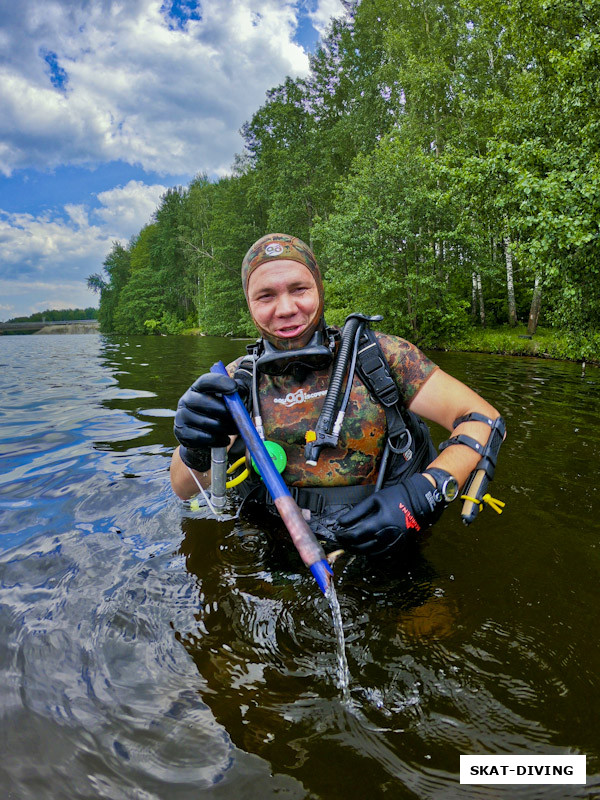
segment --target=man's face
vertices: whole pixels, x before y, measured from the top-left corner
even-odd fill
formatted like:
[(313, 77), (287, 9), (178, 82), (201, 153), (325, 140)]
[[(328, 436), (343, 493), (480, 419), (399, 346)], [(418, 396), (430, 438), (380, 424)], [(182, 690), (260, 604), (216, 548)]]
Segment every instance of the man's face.
[(314, 277), (308, 268), (298, 262), (290, 260), (277, 260), (263, 263), (251, 273), (248, 284), (248, 301), (250, 312), (257, 326), (270, 337), (281, 341), (290, 340), (299, 340), (299, 346), (306, 345), (302, 335), (309, 331), (319, 308), (319, 293)]

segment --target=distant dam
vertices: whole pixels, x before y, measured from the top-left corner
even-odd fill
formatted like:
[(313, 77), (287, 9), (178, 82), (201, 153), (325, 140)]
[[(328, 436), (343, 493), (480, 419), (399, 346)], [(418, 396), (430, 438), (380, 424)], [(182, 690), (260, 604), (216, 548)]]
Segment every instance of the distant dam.
[(99, 324), (98, 320), (92, 319), (90, 320), (43, 321), (13, 322), (0, 323), (0, 335), (7, 334), (78, 334), (99, 333)]

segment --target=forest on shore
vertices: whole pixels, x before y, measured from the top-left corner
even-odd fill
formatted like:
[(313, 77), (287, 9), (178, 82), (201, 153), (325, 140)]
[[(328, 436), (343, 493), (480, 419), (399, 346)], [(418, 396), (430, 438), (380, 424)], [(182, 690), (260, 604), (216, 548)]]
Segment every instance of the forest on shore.
[(8, 323), (31, 322), (38, 322), (63, 321), (68, 320), (73, 321), (98, 319), (99, 312), (98, 308), (92, 307), (88, 307), (84, 309), (79, 308), (49, 309), (26, 316), (15, 317), (7, 320)]
[(309, 76), (288, 80), (268, 92), (265, 102), (242, 128), (244, 146), (227, 176), (214, 181), (200, 174), (187, 186), (169, 188), (149, 223), (125, 246), (115, 242), (99, 273), (89, 276), (88, 285), (100, 293), (100, 330), (119, 333), (179, 333), (191, 328), (213, 335), (254, 335), (240, 284), (240, 265), (248, 246), (268, 230), (295, 234), (312, 246), (325, 276), (327, 323), (339, 324), (353, 311), (385, 316), (379, 327), (427, 347), (445, 346), (502, 325), (533, 336), (539, 324), (558, 333), (567, 355), (600, 359), (600, 0), (452, 0), (361, 0), (344, 19), (334, 21), (311, 58)]

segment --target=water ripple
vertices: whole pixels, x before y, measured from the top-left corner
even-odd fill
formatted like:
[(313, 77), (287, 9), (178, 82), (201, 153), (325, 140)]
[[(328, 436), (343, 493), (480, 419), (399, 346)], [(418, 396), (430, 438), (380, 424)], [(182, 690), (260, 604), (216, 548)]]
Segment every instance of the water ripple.
[(385, 568), (345, 555), (335, 564), (336, 584), (347, 647), (350, 703), (344, 701), (337, 676), (336, 640), (327, 603), (284, 534), (226, 515), (222, 523), (183, 508), (169, 490), (168, 464), (173, 445), (172, 412), (182, 388), (228, 349), (232, 358), (244, 351), (233, 343), (165, 337), (88, 337), (0, 338), (3, 364), (0, 388), (0, 700), (3, 728), (3, 786), (18, 798), (188, 798), (192, 796), (315, 798), (493, 798), (492, 787), (461, 787), (457, 778), (459, 753), (587, 753), (588, 787), (511, 787), (511, 798), (593, 797), (598, 792), (597, 691), (600, 651), (590, 627), (600, 573), (596, 518), (600, 430), (596, 420), (600, 384), (597, 370), (582, 376), (578, 365), (435, 353), (442, 367), (471, 383), (504, 411), (509, 428), (494, 486), (508, 502), (503, 517), (488, 517), (467, 529), (448, 511), (420, 553)]

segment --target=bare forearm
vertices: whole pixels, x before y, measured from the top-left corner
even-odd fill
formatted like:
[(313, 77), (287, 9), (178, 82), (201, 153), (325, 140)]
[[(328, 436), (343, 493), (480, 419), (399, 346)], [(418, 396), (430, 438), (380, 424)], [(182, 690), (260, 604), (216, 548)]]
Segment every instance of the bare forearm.
[[(188, 468), (183, 462), (179, 454), (179, 447), (173, 453), (170, 470), (170, 475), (171, 485), (176, 495), (183, 500), (188, 499), (198, 493), (198, 487), (191, 474)], [(210, 486), (210, 469), (209, 471), (202, 473), (194, 470), (194, 473), (200, 483), (204, 487)]]
[[(448, 472), (456, 478), (461, 490), (482, 456), (466, 445), (453, 445), (438, 455), (428, 466), (440, 468)], [(490, 428), (486, 426), (481, 426), (485, 429), (483, 435), (477, 435), (474, 430), (475, 423), (467, 423), (459, 428), (461, 432), (477, 440), (480, 444), (485, 445), (490, 433)], [(428, 479), (435, 485), (434, 479), (427, 475)], [(498, 416), (497, 412), (492, 419)]]
[[(453, 436), (463, 434), (474, 439), (483, 446), (487, 443), (491, 430), (486, 423), (471, 421), (462, 423), (452, 431), (452, 426), (455, 420), (474, 411), (493, 420), (499, 416), (499, 412), (490, 404), (471, 389), (441, 370), (437, 370), (425, 384), (410, 404), (410, 409), (416, 413), (441, 425), (452, 432)], [(429, 466), (434, 466), (445, 470), (454, 476), (462, 487), (479, 462), (481, 455), (469, 446), (457, 444), (447, 448), (436, 457)]]

